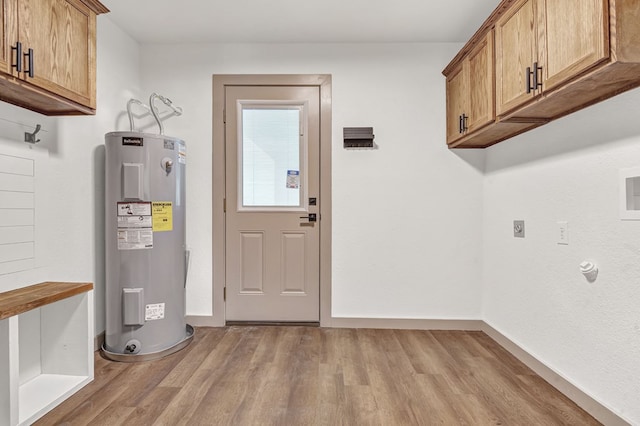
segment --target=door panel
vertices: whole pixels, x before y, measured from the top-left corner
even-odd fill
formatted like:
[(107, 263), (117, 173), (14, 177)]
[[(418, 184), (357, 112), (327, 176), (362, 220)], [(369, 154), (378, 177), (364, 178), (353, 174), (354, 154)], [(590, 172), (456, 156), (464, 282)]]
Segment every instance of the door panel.
[(305, 294), (306, 290), (306, 263), (305, 259), (306, 255), (306, 247), (307, 237), (305, 233), (293, 232), (283, 232), (281, 235), (281, 251), (282, 255), (281, 264), (281, 273), (282, 281), (281, 292), (291, 294)]
[(240, 245), (240, 293), (245, 294), (253, 293), (262, 294), (264, 289), (263, 285), (264, 281), (264, 232), (239, 232), (240, 240)]
[[(225, 91), (225, 106), (226, 114), (225, 133), (226, 249), (226, 321), (319, 321), (319, 238), (320, 222), (311, 222), (305, 217), (320, 212), (319, 183), (319, 110), (320, 106), (319, 87), (290, 86), (226, 86)], [(309, 197), (317, 199), (315, 205), (309, 205)]]

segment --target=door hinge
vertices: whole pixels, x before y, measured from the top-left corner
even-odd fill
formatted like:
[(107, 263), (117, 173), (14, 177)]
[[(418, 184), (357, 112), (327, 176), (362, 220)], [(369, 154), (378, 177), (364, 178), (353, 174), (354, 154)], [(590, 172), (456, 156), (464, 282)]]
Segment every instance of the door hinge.
[(223, 289), (223, 301), (227, 302), (226, 301), (226, 285)]
[(226, 213), (226, 198), (224, 198), (223, 201), (223, 212)]
[(226, 109), (223, 109), (223, 123), (226, 124)]

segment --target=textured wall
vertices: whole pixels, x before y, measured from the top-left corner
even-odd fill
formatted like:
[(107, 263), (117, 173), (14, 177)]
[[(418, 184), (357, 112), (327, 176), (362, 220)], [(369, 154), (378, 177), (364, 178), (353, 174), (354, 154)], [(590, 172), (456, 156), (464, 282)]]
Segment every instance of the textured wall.
[[(485, 182), (484, 215), (484, 267), (483, 316), (485, 320), (577, 386), (634, 424), (640, 424), (640, 264), (640, 221), (620, 221), (618, 211), (618, 169), (640, 166), (640, 121), (637, 113), (640, 102), (640, 91), (635, 90), (488, 149)], [(595, 283), (588, 283), (577, 267), (585, 259), (595, 260), (601, 270)], [(568, 221), (569, 245), (557, 245), (558, 221)], [(525, 219), (526, 238), (516, 240), (512, 235), (513, 219)]]

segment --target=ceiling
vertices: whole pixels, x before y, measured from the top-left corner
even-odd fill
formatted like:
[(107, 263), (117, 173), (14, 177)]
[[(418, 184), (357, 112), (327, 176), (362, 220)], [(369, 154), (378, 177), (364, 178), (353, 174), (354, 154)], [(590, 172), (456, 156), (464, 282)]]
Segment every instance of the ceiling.
[(340, 43), (418, 42), (466, 42), (498, 4), (500, 0), (315, 0), (181, 0), (102, 0), (103, 4), (110, 9), (109, 18), (141, 44), (154, 43)]

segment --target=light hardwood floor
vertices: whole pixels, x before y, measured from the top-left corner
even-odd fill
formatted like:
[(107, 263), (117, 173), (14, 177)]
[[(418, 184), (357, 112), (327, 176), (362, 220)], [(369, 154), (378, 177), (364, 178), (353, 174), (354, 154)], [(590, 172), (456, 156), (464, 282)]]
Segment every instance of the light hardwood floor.
[(194, 340), (186, 349), (158, 361), (139, 363), (119, 363), (105, 360), (96, 354), (95, 380), (40, 420), (37, 425), (219, 425), (595, 425), (599, 423), (512, 356), (482, 332), (346, 329), (280, 326), (234, 326), (222, 328), (197, 328)]

